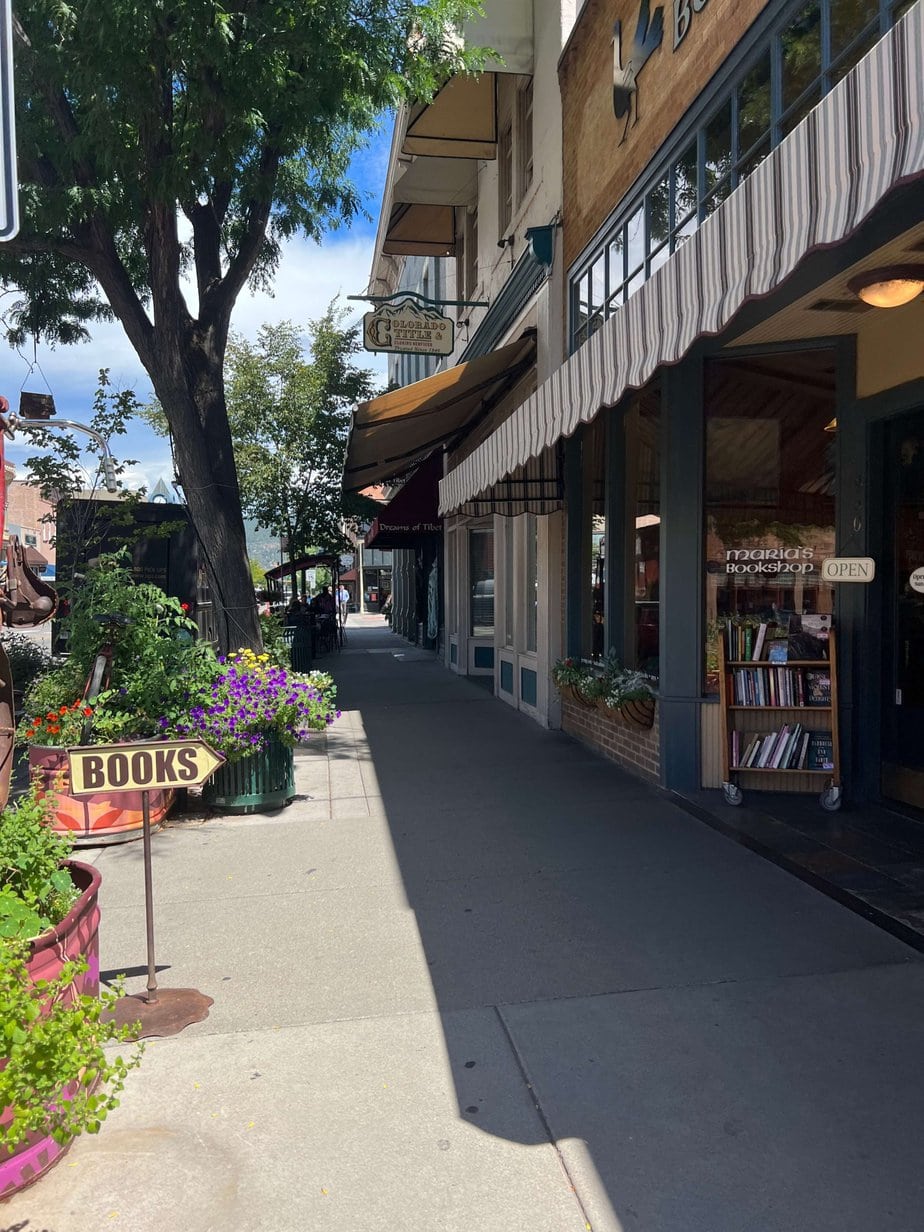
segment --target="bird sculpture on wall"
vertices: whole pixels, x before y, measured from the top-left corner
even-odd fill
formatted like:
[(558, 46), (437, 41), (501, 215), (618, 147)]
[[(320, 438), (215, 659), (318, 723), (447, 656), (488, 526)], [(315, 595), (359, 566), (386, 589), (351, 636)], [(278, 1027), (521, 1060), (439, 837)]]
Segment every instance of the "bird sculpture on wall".
[(659, 6), (651, 13), (649, 0), (642, 0), (628, 61), (623, 66), (622, 45), (622, 21), (616, 21), (614, 25), (613, 48), (613, 106), (616, 119), (626, 118), (620, 146), (626, 139), (630, 125), (634, 126), (638, 121), (638, 75), (650, 56), (662, 43), (664, 19), (663, 6)]

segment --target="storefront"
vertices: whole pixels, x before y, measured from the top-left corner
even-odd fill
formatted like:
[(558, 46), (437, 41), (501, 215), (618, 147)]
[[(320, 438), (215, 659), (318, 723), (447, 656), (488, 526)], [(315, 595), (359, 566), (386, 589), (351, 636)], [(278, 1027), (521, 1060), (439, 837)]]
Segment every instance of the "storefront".
[[(631, 733), (606, 716), (562, 704), (563, 727), (640, 773), (680, 792), (721, 785), (723, 740), (720, 708), (716, 701), (718, 632), (729, 619), (746, 626), (832, 615), (838, 633), (840, 734), (847, 796), (924, 806), (923, 597), (914, 578), (924, 546), (921, 450), (924, 446), (924, 296), (896, 308), (871, 307), (857, 294), (863, 283), (924, 279), (924, 224), (920, 180), (924, 170), (924, 13), (921, 5), (849, 0), (791, 4), (721, 3), (663, 6), (663, 31), (628, 84), (620, 74), (639, 6), (618, 2), (584, 9), (560, 64), (565, 135), (564, 243), (568, 268), (571, 357), (494, 437), (446, 476), (440, 488), (443, 513), (488, 492), (541, 451), (563, 442), (566, 515), (563, 540), (565, 603), (562, 651), (593, 663), (608, 651), (648, 674), (658, 690), (657, 722), (651, 732)], [(875, 575), (825, 581), (825, 560), (871, 558)]]

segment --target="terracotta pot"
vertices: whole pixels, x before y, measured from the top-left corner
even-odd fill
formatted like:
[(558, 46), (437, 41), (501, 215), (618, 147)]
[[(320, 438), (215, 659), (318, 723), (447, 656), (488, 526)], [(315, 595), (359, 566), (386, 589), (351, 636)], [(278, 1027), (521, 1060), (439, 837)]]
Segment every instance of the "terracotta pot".
[[(74, 994), (97, 995), (99, 990), (99, 963), (98, 940), (99, 911), (97, 901), (101, 877), (94, 867), (70, 860), (67, 866), (81, 894), (65, 919), (33, 941), (27, 967), (30, 980), (52, 979), (59, 975), (64, 963), (83, 955), (87, 959), (88, 969), (72, 986)], [(60, 1145), (49, 1135), (31, 1134), (9, 1155), (0, 1152), (0, 1201), (35, 1181), (51, 1168), (65, 1154), (69, 1144)], [(12, 1114), (6, 1108), (0, 1115), (0, 1124)], [(64, 1088), (63, 1097), (67, 1098), (72, 1088)]]
[[(143, 828), (141, 792), (101, 793), (78, 797), (69, 794), (70, 781), (66, 748), (31, 745), (29, 751), (30, 774), (39, 773), (42, 780), (42, 794), (53, 794), (56, 798), (51, 823), (54, 830), (71, 835), (75, 846), (90, 846), (141, 838)], [(156, 825), (165, 817), (173, 803), (175, 792), (156, 790), (149, 792), (151, 825)]]

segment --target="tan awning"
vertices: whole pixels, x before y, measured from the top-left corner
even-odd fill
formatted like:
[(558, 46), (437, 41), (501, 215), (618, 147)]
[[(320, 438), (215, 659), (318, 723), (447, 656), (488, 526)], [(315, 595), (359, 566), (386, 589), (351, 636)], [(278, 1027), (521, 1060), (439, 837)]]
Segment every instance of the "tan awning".
[(455, 255), (455, 223), (453, 206), (401, 203), (393, 207), (381, 251), (388, 255), (408, 255), (442, 257)]
[(535, 336), (531, 334), (496, 351), (359, 405), (354, 413), (344, 474), (344, 491), (354, 491), (401, 474), (454, 437), (502, 398), (535, 362)]
[(402, 148), (405, 154), (461, 159), (495, 159), (497, 138), (496, 93), (496, 74), (485, 73), (478, 77), (454, 76), (440, 89), (429, 104), (416, 104), (411, 109)]
[(478, 162), (473, 159), (434, 157), (404, 159), (397, 169), (393, 185), (392, 204), (407, 203), (436, 204), (462, 206), (476, 204), (478, 188)]

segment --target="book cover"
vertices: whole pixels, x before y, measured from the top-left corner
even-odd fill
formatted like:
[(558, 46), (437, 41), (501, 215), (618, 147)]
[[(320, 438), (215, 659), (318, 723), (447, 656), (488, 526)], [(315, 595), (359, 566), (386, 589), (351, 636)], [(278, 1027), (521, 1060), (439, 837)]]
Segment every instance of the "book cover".
[(804, 660), (824, 660), (828, 658), (828, 642), (832, 625), (830, 614), (806, 614), (797, 618), (789, 630), (789, 648), (790, 658)]
[(805, 675), (805, 705), (810, 706), (831, 706), (831, 681), (830, 672), (822, 670), (806, 670)]
[(760, 661), (767, 630), (767, 624), (761, 623), (757, 631), (754, 641), (752, 657), (753, 661)]
[(790, 733), (790, 729), (788, 725), (784, 725), (780, 730), (777, 736), (769, 764), (771, 768), (780, 769), (783, 757)]
[(767, 642), (768, 648), (767, 658), (769, 662), (778, 663), (786, 663), (788, 660), (789, 646), (788, 642), (780, 639), (775, 639)]
[(798, 769), (802, 769), (806, 768), (807, 762), (808, 751), (811, 738), (811, 731), (804, 731), (802, 735), (801, 742), (797, 764)]
[(811, 732), (806, 768), (812, 770), (833, 770), (834, 766), (833, 753), (833, 740), (830, 732)]

